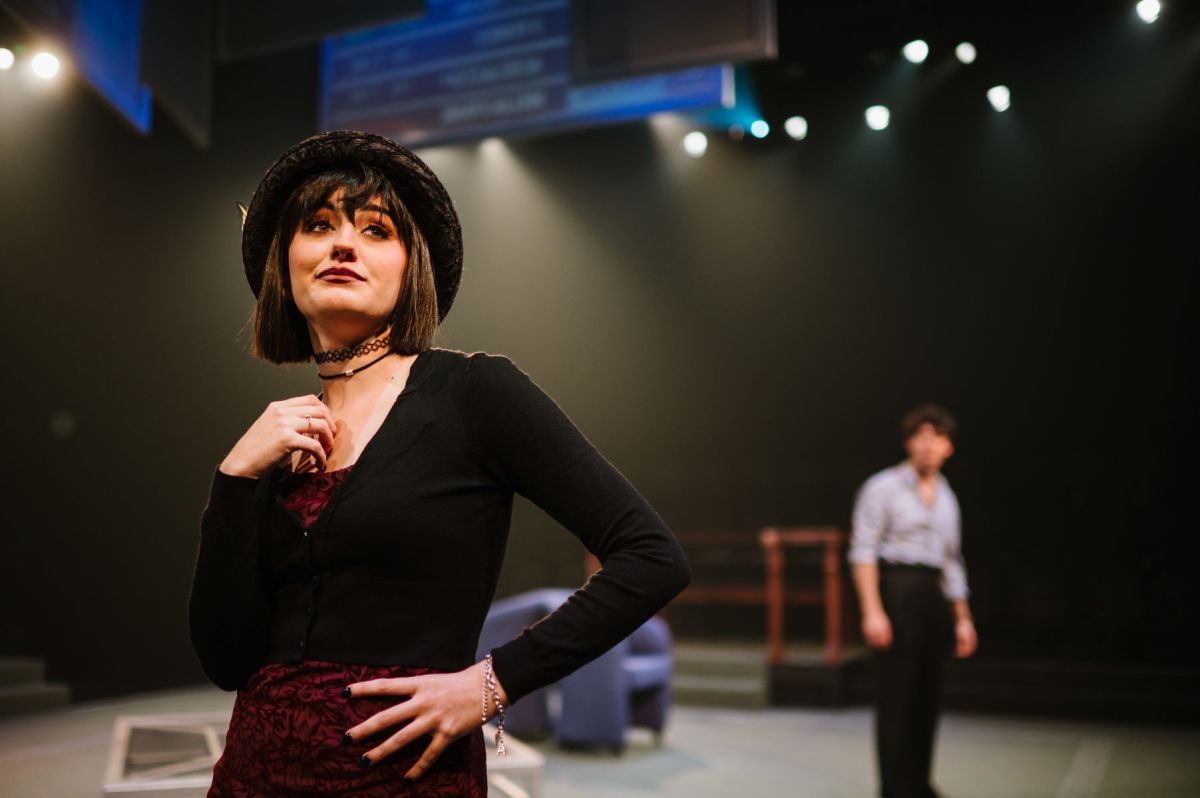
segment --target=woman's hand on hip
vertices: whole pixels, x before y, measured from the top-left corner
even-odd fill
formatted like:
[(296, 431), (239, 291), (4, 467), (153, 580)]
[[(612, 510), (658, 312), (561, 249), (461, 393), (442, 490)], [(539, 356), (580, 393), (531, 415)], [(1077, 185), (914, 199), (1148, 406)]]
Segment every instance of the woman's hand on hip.
[[(407, 720), (407, 724), (386, 740), (364, 754), (365, 766), (373, 765), (427, 733), (433, 738), (417, 762), (404, 776), (409, 780), (416, 780), (422, 776), (451, 742), (483, 724), (483, 683), (484, 665), (482, 661), (459, 672), (408, 677), (374, 679), (348, 685), (349, 698), (386, 695), (407, 696), (407, 700), (372, 716), (362, 723), (345, 731), (350, 741), (361, 740)], [(489, 695), (487, 714), (489, 719), (494, 716), (496, 709)], [(498, 681), (496, 685), (503, 704), (507, 705), (507, 697)]]
[(219, 466), (219, 470), (230, 475), (258, 478), (294, 451), (301, 450), (311, 454), (322, 470), (333, 447), (334, 423), (329, 408), (313, 394), (272, 402), (239, 440)]

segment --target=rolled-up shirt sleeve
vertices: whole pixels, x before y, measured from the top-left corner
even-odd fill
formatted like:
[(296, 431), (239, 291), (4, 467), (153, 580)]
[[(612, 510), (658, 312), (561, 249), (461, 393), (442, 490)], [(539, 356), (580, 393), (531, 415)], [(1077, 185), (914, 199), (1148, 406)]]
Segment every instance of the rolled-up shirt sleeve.
[(883, 499), (883, 493), (876, 482), (869, 481), (859, 489), (855, 502), (852, 517), (852, 531), (848, 557), (849, 562), (853, 564), (874, 564), (878, 562), (880, 544), (884, 534), (887, 517)]
[(942, 591), (948, 600), (966, 600), (969, 595), (965, 562), (961, 550), (961, 522), (956, 518), (952, 534), (947, 538), (946, 545), (945, 560), (942, 570)]

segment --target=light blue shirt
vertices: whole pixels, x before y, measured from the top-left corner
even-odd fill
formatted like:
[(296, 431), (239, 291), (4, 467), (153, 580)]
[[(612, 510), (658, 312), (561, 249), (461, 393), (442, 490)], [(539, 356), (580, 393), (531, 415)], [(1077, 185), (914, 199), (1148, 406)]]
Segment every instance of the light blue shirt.
[(881, 560), (899, 563), (927, 565), (942, 569), (942, 589), (948, 600), (966, 599), (968, 595), (965, 563), (961, 551), (961, 522), (958, 502), (946, 479), (938, 473), (933, 504), (927, 508), (918, 491), (918, 475), (908, 460), (870, 476), (858, 491), (853, 512), (851, 541), (848, 558), (851, 563), (873, 564)]

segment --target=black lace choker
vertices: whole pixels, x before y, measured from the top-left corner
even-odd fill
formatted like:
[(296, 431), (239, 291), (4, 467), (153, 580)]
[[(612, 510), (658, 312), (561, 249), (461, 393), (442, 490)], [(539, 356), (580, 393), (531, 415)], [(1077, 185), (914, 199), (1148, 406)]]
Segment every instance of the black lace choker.
[(390, 342), (390, 335), (375, 340), (361, 343), (354, 346), (320, 352), (314, 352), (314, 359), (317, 364), (332, 362), (344, 361), (354, 357), (380, 350), (388, 346)]

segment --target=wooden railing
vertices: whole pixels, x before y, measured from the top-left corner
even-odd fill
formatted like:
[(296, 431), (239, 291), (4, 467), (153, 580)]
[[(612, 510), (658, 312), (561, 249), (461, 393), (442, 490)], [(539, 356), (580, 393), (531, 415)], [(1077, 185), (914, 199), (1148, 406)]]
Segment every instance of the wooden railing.
[[(766, 611), (767, 656), (770, 663), (783, 661), (785, 608), (789, 606), (821, 606), (825, 612), (825, 640), (823, 658), (827, 664), (834, 665), (842, 661), (845, 645), (843, 630), (843, 583), (841, 571), (841, 557), (847, 537), (844, 531), (832, 527), (766, 527), (759, 533), (758, 540), (764, 555), (764, 579), (761, 586), (741, 585), (692, 585), (673, 600), (672, 604), (735, 604), (764, 606)], [(785, 587), (785, 552), (787, 548), (822, 548), (822, 581), (820, 587)], [(685, 548), (709, 546), (745, 546), (749, 541), (745, 533), (686, 533), (679, 536)], [(588, 573), (593, 572), (598, 564), (589, 554)]]
[[(829, 666), (841, 663), (844, 653), (841, 554), (846, 541), (846, 533), (836, 528), (786, 528), (768, 527), (761, 531), (759, 537), (766, 559), (767, 654), (769, 663), (780, 663), (783, 658), (784, 607), (789, 604), (823, 605), (825, 612), (825, 635), (824, 660)], [(787, 547), (800, 548), (822, 547), (822, 590), (786, 590), (784, 583), (785, 551)]]

